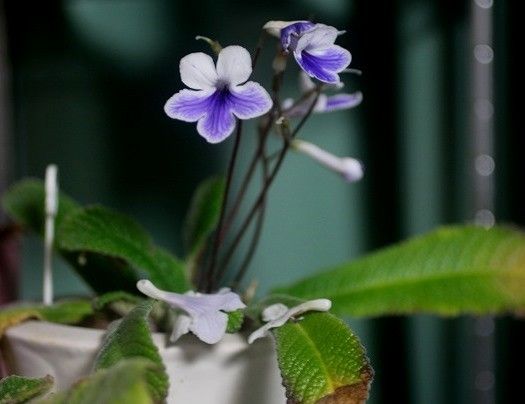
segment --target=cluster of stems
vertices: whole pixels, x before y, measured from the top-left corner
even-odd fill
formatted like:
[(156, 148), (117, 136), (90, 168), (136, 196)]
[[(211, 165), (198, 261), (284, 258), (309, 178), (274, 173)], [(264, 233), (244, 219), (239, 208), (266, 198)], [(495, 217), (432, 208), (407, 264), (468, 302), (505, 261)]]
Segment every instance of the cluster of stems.
[[(248, 269), (256, 251), (262, 232), (266, 208), (267, 194), (276, 177), (289, 150), (292, 142), (311, 115), (317, 102), (322, 86), (317, 86), (312, 91), (302, 95), (288, 110), (301, 103), (309, 101), (308, 110), (293, 129), (283, 113), (279, 95), (284, 74), (284, 70), (274, 72), (272, 80), (272, 92), (273, 106), (267, 114), (262, 117), (258, 129), (258, 143), (247, 169), (241, 181), (238, 191), (233, 197), (232, 183), (236, 170), (237, 162), (243, 131), (242, 121), (238, 120), (233, 147), (226, 175), (226, 181), (217, 229), (212, 240), (207, 264), (201, 266), (199, 282), (199, 289), (208, 293), (216, 290), (223, 283), (226, 273), (231, 269), (232, 259), (252, 227), (251, 238), (248, 248), (235, 273), (229, 286), (234, 290), (238, 289)], [(247, 190), (253, 182), (258, 166), (262, 174), (260, 189), (243, 219), (239, 221), (239, 225), (234, 234), (229, 234), (234, 222), (238, 220), (240, 209), (246, 201)], [(283, 142), (277, 153), (268, 156), (267, 141), (272, 132), (276, 132)], [(252, 58), (252, 66), (254, 71), (267, 34), (263, 32)], [(283, 57), (279, 53), (276, 57)], [(228, 246), (225, 241), (230, 241)]]

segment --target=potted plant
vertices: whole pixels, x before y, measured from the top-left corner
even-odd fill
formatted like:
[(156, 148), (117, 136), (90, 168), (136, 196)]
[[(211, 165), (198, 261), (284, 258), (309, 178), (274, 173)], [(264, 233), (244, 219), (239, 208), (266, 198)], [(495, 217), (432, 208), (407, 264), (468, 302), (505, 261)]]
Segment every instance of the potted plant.
[[(256, 296), (253, 285), (244, 281), (263, 226), (268, 191), (289, 151), (305, 154), (350, 182), (359, 180), (364, 172), (358, 159), (338, 157), (297, 137), (305, 122), (313, 115), (358, 106), (362, 93), (342, 93), (341, 74), (350, 73), (350, 53), (334, 43), (342, 32), (333, 27), (308, 21), (271, 21), (265, 25), (260, 42), (252, 55), (239, 45), (223, 47), (215, 40), (199, 37), (209, 43), (218, 60), (200, 52), (183, 57), (180, 64), (181, 79), (187, 87), (168, 100), (164, 109), (171, 118), (197, 123), (197, 133), (212, 144), (234, 136), (234, 145), (226, 176), (209, 179), (197, 188), (183, 229), (187, 253), (183, 260), (156, 245), (142, 227), (130, 218), (102, 206), (82, 206), (63, 193), (58, 194), (51, 174), (48, 186), (31, 178), (13, 186), (3, 198), (4, 207), (19, 226), (39, 233), (93, 290), (95, 297), (53, 302), (48, 275), (44, 304), (16, 304), (0, 310), (0, 332), (3, 356), (14, 375), (0, 381), (0, 402), (25, 402), (32, 399), (52, 403), (148, 403), (153, 402), (246, 403), (361, 403), (366, 402), (374, 374), (364, 348), (350, 328), (338, 317), (425, 313), (444, 315), (497, 313), (521, 310), (525, 302), (525, 235), (517, 229), (497, 226), (489, 229), (468, 225), (448, 226), (287, 285), (277, 287), (264, 297)], [(232, 185), (243, 132), (242, 120), (259, 117), (256, 150), (236, 189)], [(267, 36), (277, 36), (279, 46), (272, 65), (273, 78), (270, 92), (249, 79)], [(300, 66), (300, 93), (296, 99), (281, 100), (281, 87), (287, 65), (292, 58)], [(247, 198), (247, 188), (260, 187), (254, 199)], [(249, 242), (246, 251), (239, 248), (242, 241)]]

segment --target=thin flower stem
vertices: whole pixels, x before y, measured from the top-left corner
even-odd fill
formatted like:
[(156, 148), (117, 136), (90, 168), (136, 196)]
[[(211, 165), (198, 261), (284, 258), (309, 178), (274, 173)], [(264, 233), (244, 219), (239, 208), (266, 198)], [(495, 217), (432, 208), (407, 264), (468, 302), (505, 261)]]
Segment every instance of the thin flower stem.
[(273, 75), (272, 86), (272, 93), (273, 104), (272, 108), (267, 115), (268, 119), (266, 123), (260, 130), (260, 140), (256, 151), (250, 163), (247, 171), (243, 179), (238, 192), (231, 209), (227, 216), (225, 223), (225, 228), (229, 229), (243, 201), (249, 185), (250, 184), (258, 162), (266, 145), (267, 138), (272, 127), (274, 113), (277, 112), (277, 116), (280, 116), (281, 112), (279, 96), (279, 93), (282, 82), (283, 72)]
[(261, 52), (265, 42), (267, 36), (266, 31), (262, 30), (258, 40), (257, 46), (256, 46), (253, 57), (252, 58), (252, 70), (254, 70), (258, 61)]
[[(237, 290), (252, 261), (261, 237), (264, 221), (266, 209), (266, 197), (265, 197), (258, 212), (256, 225), (248, 251), (234, 279), (231, 287), (233, 290)], [(261, 158), (262, 172), (262, 179), (265, 183), (269, 174), (267, 157), (264, 149), (263, 149)]]
[(289, 139), (293, 139), (311, 115), (316, 104), (321, 90), (318, 88), (315, 96), (307, 112), (293, 131), (289, 134), (287, 127), (283, 127), (284, 144), (279, 155), (278, 159), (266, 181), (264, 182), (263, 187), (252, 207), (242, 224), (230, 247), (227, 251), (221, 264), (217, 276), (218, 282), (223, 277), (232, 258), (237, 248), (254, 218), (257, 212), (261, 207), (265, 200), (267, 192), (274, 180), (280, 168), (289, 149), (290, 145)]
[(216, 268), (219, 248), (224, 238), (223, 229), (225, 214), (234, 171), (238, 154), (239, 147), (242, 135), (242, 121), (238, 120), (235, 138), (235, 141), (227, 172), (226, 182), (221, 209), (219, 220), (212, 248), (210, 264), (208, 268), (206, 289), (209, 293), (213, 290), (214, 284), (214, 275)]

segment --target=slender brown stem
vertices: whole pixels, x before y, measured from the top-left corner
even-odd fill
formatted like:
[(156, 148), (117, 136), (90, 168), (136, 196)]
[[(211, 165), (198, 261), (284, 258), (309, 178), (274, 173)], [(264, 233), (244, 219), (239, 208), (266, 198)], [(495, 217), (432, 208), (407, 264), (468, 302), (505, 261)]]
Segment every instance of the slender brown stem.
[(288, 133), (289, 129), (284, 125), (283, 130), (284, 144), (279, 155), (278, 159), (273, 168), (271, 173), (263, 185), (263, 187), (252, 207), (242, 224), (230, 247), (227, 251), (221, 264), (217, 275), (217, 279), (220, 280), (223, 276), (237, 248), (259, 209), (260, 209), (266, 197), (266, 194), (270, 186), (273, 182), (280, 168), (289, 149), (290, 145), (289, 139), (293, 139), (305, 123), (312, 113), (319, 96), (321, 90), (317, 89), (316, 95), (307, 112), (296, 127), (291, 133)]
[(237, 124), (237, 128), (235, 136), (235, 141), (227, 172), (226, 182), (221, 209), (219, 220), (212, 248), (210, 264), (207, 273), (207, 281), (206, 288), (209, 293), (213, 290), (214, 273), (216, 268), (219, 248), (224, 238), (223, 230), (224, 220), (227, 204), (236, 162), (242, 133), (242, 121), (239, 120)]
[[(260, 210), (259, 208), (256, 225), (248, 251), (236, 275), (233, 280), (232, 289), (237, 290), (250, 265), (258, 246), (262, 232), (266, 209), (266, 197), (262, 203)], [(269, 174), (267, 157), (264, 148), (261, 155), (262, 175), (262, 181), (266, 182)]]

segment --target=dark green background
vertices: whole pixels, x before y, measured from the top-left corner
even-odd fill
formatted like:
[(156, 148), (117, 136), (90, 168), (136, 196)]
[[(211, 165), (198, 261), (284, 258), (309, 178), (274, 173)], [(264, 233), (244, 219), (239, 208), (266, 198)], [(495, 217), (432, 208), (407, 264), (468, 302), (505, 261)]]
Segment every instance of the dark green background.
[[(261, 26), (269, 19), (312, 18), (348, 31), (339, 41), (353, 53), (352, 66), (363, 70), (363, 77), (348, 79), (348, 88), (363, 90), (366, 101), (356, 110), (315, 117), (304, 129), (303, 137), (339, 154), (360, 157), (367, 167), (364, 181), (350, 186), (302, 156), (291, 155), (271, 193), (265, 232), (251, 272), (263, 289), (286, 282), (443, 223), (468, 221), (472, 215), (470, 204), (468, 133), (470, 46), (468, 40), (470, 2), (408, 0), (404, 1), (329, 0), (261, 1), (74, 0), (41, 2), (16, 0), (4, 2), (14, 113), (14, 156), (13, 179), (29, 175), (41, 177), (48, 162), (59, 164), (61, 187), (83, 203), (100, 202), (134, 215), (168, 249), (181, 253), (180, 227), (191, 193), (199, 180), (224, 169), (231, 143), (209, 146), (197, 135), (194, 126), (169, 120), (161, 110), (166, 99), (181, 87), (177, 61), (188, 52), (207, 51), (206, 45), (193, 39), (196, 34), (214, 36), (222, 43), (254, 48)], [(439, 319), (426, 317), (350, 320), (368, 347), (376, 373), (372, 396), (375, 403), (473, 403), (472, 319)], [(497, 162), (497, 217), (502, 221), (525, 222), (525, 211), (520, 193), (523, 182), (523, 130), (518, 121), (518, 72), (524, 71), (510, 57), (518, 52), (518, 13), (511, 4), (497, 0), (495, 7), (495, 71)], [(525, 329), (521, 322), (505, 318), (497, 321), (497, 402), (512, 402), (520, 390)], [(22, 298), (40, 298), (41, 257), (39, 241), (30, 239), (24, 245)], [(57, 287), (60, 294), (80, 293), (85, 290), (73, 274), (61, 266), (57, 270)], [(270, 77), (260, 68), (255, 78), (268, 86)], [(296, 78), (289, 73), (287, 91), (293, 91)], [(267, 49), (260, 64), (269, 63), (272, 49)], [(254, 143), (245, 135), (244, 151)]]

